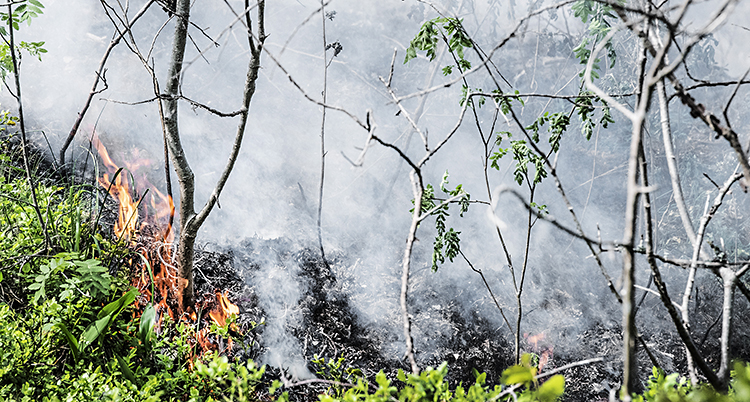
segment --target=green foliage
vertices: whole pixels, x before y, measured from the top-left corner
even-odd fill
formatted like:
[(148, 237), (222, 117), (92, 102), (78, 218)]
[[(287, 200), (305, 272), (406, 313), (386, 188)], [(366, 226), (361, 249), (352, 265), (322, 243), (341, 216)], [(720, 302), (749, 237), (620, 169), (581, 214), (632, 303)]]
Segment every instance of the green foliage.
[(524, 180), (528, 180), (529, 164), (534, 165), (534, 174), (532, 182), (534, 184), (540, 183), (542, 179), (547, 177), (547, 173), (544, 164), (544, 157), (539, 155), (530, 148), (525, 140), (515, 140), (510, 142), (513, 154), (513, 158), (516, 162), (516, 166), (514, 170), (514, 178), (518, 185), (522, 185)]
[(195, 374), (200, 382), (196, 382), (190, 389), (190, 397), (189, 402), (213, 401), (244, 402), (257, 400), (256, 389), (261, 383), (261, 379), (265, 371), (265, 366), (259, 367), (251, 361), (244, 365), (229, 362), (226, 356), (220, 356), (216, 354), (211, 354), (196, 364)]
[(78, 253), (62, 253), (47, 263), (40, 266), (40, 273), (35, 277), (34, 282), (29, 286), (29, 290), (36, 290), (32, 302), (36, 304), (47, 297), (46, 289), (51, 288), (57, 293), (60, 301), (65, 301), (74, 297), (77, 291), (82, 296), (98, 299), (109, 296), (112, 277), (108, 273), (106, 268), (101, 266), (99, 260), (92, 259), (80, 260)]
[(340, 395), (326, 394), (319, 396), (320, 402), (385, 402), (389, 401), (412, 402), (485, 402), (492, 401), (555, 402), (564, 393), (564, 380), (561, 375), (555, 376), (542, 383), (535, 379), (536, 369), (527, 364), (529, 360), (526, 356), (523, 364), (509, 368), (503, 374), (502, 385), (489, 386), (486, 382), (486, 374), (475, 372), (475, 383), (466, 386), (460, 384), (452, 388), (446, 378), (448, 370), (446, 362), (436, 368), (428, 367), (418, 375), (406, 374), (400, 369), (396, 377), (400, 384), (394, 385), (382, 371), (376, 375), (375, 381), (377, 386), (374, 391), (370, 392), (370, 385), (363, 378), (357, 378), (357, 383)]
[[(436, 217), (435, 224), (437, 233), (433, 243), (432, 266), (433, 272), (438, 271), (439, 265), (445, 262), (446, 257), (452, 262), (455, 257), (460, 253), (460, 232), (446, 226), (446, 219), (450, 216), (449, 211), (450, 204), (435, 197), (435, 190), (430, 183), (425, 188), (423, 194), (421, 212), (422, 214), (429, 213)], [(446, 171), (443, 176), (440, 186), (441, 191), (450, 198), (457, 198), (456, 202), (459, 204), (459, 216), (462, 218), (464, 213), (468, 211), (470, 200), (470, 195), (463, 188), (461, 184), (457, 185), (454, 189), (447, 188), (449, 173)], [(435, 202), (440, 200), (440, 205)], [(414, 212), (412, 208), (409, 212)]]
[[(538, 154), (529, 144), (526, 140), (511, 140), (512, 136), (511, 132), (498, 132), (494, 145), (498, 147), (489, 157), (490, 167), (499, 170), (499, 160), (511, 152), (513, 159), (516, 163), (514, 171), (514, 179), (521, 186), (527, 179), (533, 185), (540, 183), (548, 175), (544, 165), (546, 156)], [(545, 125), (549, 123), (549, 133), (548, 142), (553, 152), (558, 152), (562, 138), (570, 123), (569, 115), (561, 112), (552, 114), (546, 112), (524, 129), (528, 130), (532, 141), (538, 144), (540, 140), (540, 132)], [(510, 140), (509, 148), (500, 148), (505, 138)], [(534, 166), (534, 174), (530, 180), (528, 176), (530, 166)]]
[(502, 373), (501, 380), (504, 385), (521, 387), (522, 391), (514, 400), (525, 402), (537, 401), (542, 402), (553, 402), (558, 400), (564, 392), (565, 381), (562, 375), (555, 375), (540, 384), (536, 377), (536, 368), (532, 363), (532, 355), (528, 354), (524, 354), (521, 359), (521, 363), (507, 369)]
[(559, 152), (559, 145), (562, 138), (562, 134), (566, 131), (570, 122), (567, 114), (560, 112), (551, 114), (546, 112), (536, 120), (529, 126), (525, 128), (531, 131), (531, 138), (536, 143), (540, 142), (539, 135), (539, 129), (549, 122), (549, 130), (550, 135), (548, 141), (554, 153)]
[(666, 375), (663, 370), (654, 367), (647, 383), (647, 388), (642, 395), (633, 394), (633, 402), (737, 402), (750, 400), (750, 365), (735, 361), (731, 375), (731, 380), (729, 393), (725, 395), (717, 392), (707, 384), (693, 386), (688, 379), (676, 373)]
[(327, 360), (316, 355), (311, 361), (316, 367), (316, 373), (319, 377), (334, 383), (327, 389), (326, 394), (333, 395), (340, 397), (344, 395), (343, 383), (353, 383), (358, 381), (364, 379), (364, 375), (360, 369), (344, 366), (345, 358), (343, 355), (337, 359), (332, 359)]
[[(512, 100), (516, 100), (518, 102), (523, 106), (525, 105), (524, 101), (518, 95), (521, 93), (517, 90), (515, 90), (515, 96), (498, 96), (493, 98), (497, 103), (503, 115), (507, 115), (510, 111), (512, 106), (511, 103)], [(491, 92), (502, 95), (502, 90), (496, 89)]]
[(441, 70), (445, 76), (452, 74), (454, 67), (458, 67), (459, 70), (464, 71), (471, 68), (471, 63), (465, 57), (464, 49), (473, 47), (473, 42), (463, 28), (462, 21), (456, 18), (449, 18), (439, 17), (425, 22), (406, 50), (406, 54), (404, 64), (417, 57), (417, 51), (422, 51), (426, 52), (426, 57), (431, 61), (435, 60), (437, 47), (440, 38), (446, 43), (450, 52), (455, 56), (456, 64), (447, 65)]
[(593, 117), (595, 109), (594, 103), (598, 102), (602, 104), (602, 115), (599, 120), (599, 124), (606, 129), (610, 123), (614, 123), (615, 122), (611, 115), (610, 109), (605, 101), (602, 100), (598, 97), (592, 97), (593, 93), (587, 91), (583, 91), (576, 100), (576, 106), (577, 112), (582, 124), (582, 132), (588, 141), (591, 138), (595, 124)]
[[(26, 22), (29, 26), (31, 23), (31, 19), (43, 14), (44, 5), (37, 0), (22, 0), (14, 2), (16, 7), (12, 12), (12, 25), (15, 30), (19, 30), (20, 24)], [(0, 21), (4, 22), (7, 27), (9, 15), (6, 11), (5, 13), (0, 14)], [(4, 26), (0, 30), (0, 35), (4, 36), (8, 34)]]
[[(5, 80), (7, 75), (14, 72), (14, 68), (10, 50), (8, 37), (9, 33), (7, 27), (10, 20), (14, 30), (18, 31), (22, 23), (31, 24), (31, 20), (43, 14), (44, 5), (37, 0), (21, 0), (13, 3), (15, 3), (15, 8), (10, 15), (7, 11), (0, 13), (0, 35), (5, 40), (0, 43), (0, 79)], [(16, 46), (17, 57), (21, 57), (22, 50), (41, 61), (41, 55), (48, 51), (42, 47), (46, 43), (42, 41), (32, 42), (26, 42), (22, 41), (15, 44)]]
[[(612, 28), (612, 23), (610, 20), (616, 18), (610, 5), (592, 0), (579, 0), (574, 3), (572, 7), (575, 17), (580, 18), (584, 24), (588, 23), (588, 35), (583, 38), (581, 42), (573, 51), (582, 65), (588, 64), (592, 51), (589, 46), (593, 49), (600, 42), (608, 35)], [(607, 56), (610, 61), (609, 68), (613, 68), (616, 62), (616, 52), (612, 41), (608, 40), (605, 45)], [(599, 78), (599, 71), (601, 71), (599, 64), (601, 60), (597, 58), (594, 60), (591, 74), (593, 78)], [(583, 77), (584, 72), (582, 71), (579, 76)]]

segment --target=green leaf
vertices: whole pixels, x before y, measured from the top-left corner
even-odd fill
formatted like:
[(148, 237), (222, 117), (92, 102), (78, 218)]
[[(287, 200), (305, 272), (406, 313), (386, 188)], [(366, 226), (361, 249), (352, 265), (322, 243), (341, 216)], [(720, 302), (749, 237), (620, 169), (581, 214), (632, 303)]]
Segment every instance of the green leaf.
[(132, 303), (139, 294), (136, 288), (132, 288), (117, 300), (108, 304), (97, 314), (97, 318), (102, 318), (105, 316), (111, 315), (115, 318), (120, 311)]
[(536, 370), (535, 368), (522, 365), (515, 365), (503, 371), (501, 379), (502, 382), (507, 385), (523, 384), (527, 384), (532, 382), (536, 374)]
[(124, 376), (135, 385), (138, 386), (140, 385), (137, 380), (133, 372), (130, 368), (128, 364), (119, 354), (115, 353), (116, 358), (121, 371)]
[(80, 352), (81, 352), (98, 338), (104, 334), (111, 321), (112, 317), (111, 315), (107, 315), (93, 322), (85, 329), (82, 335), (82, 340), (80, 343)]
[(75, 337), (74, 337), (67, 328), (62, 322), (59, 322), (53, 326), (57, 328), (63, 333), (64, 337), (68, 344), (72, 353), (73, 353), (74, 361), (78, 361), (80, 354), (79, 344)]
[(139, 331), (139, 338), (144, 344), (148, 343), (153, 335), (153, 329), (156, 317), (156, 311), (153, 304), (149, 304), (146, 308), (141, 316), (140, 320)]
[(561, 375), (554, 375), (546, 381), (538, 388), (537, 393), (537, 397), (540, 402), (553, 402), (557, 401), (560, 396), (564, 393), (565, 383), (564, 377)]

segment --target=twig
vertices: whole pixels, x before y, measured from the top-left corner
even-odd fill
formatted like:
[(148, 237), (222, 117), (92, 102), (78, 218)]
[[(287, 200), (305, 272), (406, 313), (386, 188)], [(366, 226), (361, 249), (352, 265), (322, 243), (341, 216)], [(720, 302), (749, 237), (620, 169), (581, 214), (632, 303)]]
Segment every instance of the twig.
[(573, 368), (590, 364), (603, 362), (605, 357), (597, 357), (593, 358), (571, 363), (551, 370), (547, 371), (536, 376), (537, 379), (540, 379), (551, 376), (560, 372)]
[(510, 332), (512, 333), (514, 332), (502, 308), (496, 298), (481, 269), (476, 269), (470, 261), (465, 255), (462, 250), (459, 249), (459, 252), (471, 269), (475, 272), (480, 275), (486, 288), (492, 299), (499, 311)]
[(124, 36), (148, 9), (156, 0), (149, 0), (134, 17), (129, 25), (125, 26), (124, 30), (120, 32), (111, 40), (109, 45), (100, 61), (96, 74), (96, 78), (82, 109), (78, 114), (78, 116), (71, 129), (59, 153), (59, 162), (61, 166), (65, 166), (65, 154), (70, 144), (73, 140), (82, 122), (84, 117), (88, 110), (92, 100), (95, 95), (101, 92), (97, 90), (99, 82), (103, 77), (106, 63), (113, 49), (121, 40)]
[[(330, 4), (331, 0), (329, 0), (324, 3), (317, 9), (311, 13), (308, 17), (295, 27), (295, 28), (287, 39), (282, 47), (281, 51), (279, 53), (279, 57), (284, 53), (288, 45), (300, 29), (310, 21), (311, 21), (314, 16), (324, 10), (324, 7)], [(325, 19), (325, 13), (323, 13), (324, 17)]]

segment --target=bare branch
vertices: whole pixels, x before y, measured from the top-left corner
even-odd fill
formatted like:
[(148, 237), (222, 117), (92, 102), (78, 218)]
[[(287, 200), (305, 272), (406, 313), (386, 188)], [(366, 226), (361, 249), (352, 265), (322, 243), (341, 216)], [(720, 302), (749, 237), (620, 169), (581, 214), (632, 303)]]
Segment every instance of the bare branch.
[(133, 26), (156, 0), (149, 0), (139, 11), (133, 18), (130, 24), (124, 27), (124, 30), (119, 32), (111, 41), (102, 58), (100, 61), (99, 66), (96, 72), (96, 78), (82, 109), (78, 114), (78, 116), (71, 129), (59, 153), (59, 159), (60, 165), (65, 165), (65, 154), (70, 144), (73, 140), (85, 115), (88, 110), (94, 95), (98, 94), (97, 89), (99, 82), (103, 77), (106, 63), (113, 49), (130, 30)]

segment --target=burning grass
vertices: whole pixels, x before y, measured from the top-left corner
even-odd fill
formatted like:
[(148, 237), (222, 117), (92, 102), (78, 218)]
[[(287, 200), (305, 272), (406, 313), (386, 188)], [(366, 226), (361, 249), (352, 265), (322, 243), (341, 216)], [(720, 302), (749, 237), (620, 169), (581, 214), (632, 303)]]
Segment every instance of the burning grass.
[[(181, 290), (185, 287), (175, 265), (176, 247), (174, 243), (175, 234), (172, 225), (175, 209), (172, 197), (157, 190), (143, 171), (151, 165), (149, 160), (121, 161), (125, 168), (119, 167), (98, 137), (94, 136), (92, 141), (106, 170), (98, 180), (99, 184), (112, 198), (117, 200), (117, 214), (112, 229), (114, 238), (128, 246), (134, 252), (124, 261), (130, 269), (131, 285), (140, 293), (134, 318), (138, 318), (150, 308), (154, 309), (154, 325), (158, 335), (162, 330), (162, 324), (168, 316), (171, 323), (183, 323), (196, 328), (190, 341), (194, 357), (198, 357), (207, 352), (222, 349), (215, 337), (210, 336), (211, 324), (221, 327), (227, 326), (235, 335), (239, 334), (237, 325), (233, 322), (239, 312), (238, 306), (230, 301), (227, 287), (222, 283), (204, 282), (202, 297), (197, 301), (196, 305), (183, 309), (178, 301), (182, 299)], [(233, 344), (232, 336), (227, 336), (222, 352), (231, 351)]]

